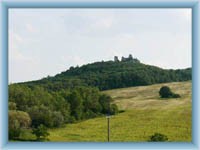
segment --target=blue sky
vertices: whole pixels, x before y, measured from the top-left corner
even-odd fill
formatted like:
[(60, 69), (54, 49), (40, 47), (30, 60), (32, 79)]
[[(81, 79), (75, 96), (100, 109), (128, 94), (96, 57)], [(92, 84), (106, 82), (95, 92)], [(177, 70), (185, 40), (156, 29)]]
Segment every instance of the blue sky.
[(142, 63), (158, 66), (163, 68), (172, 69), (191, 67), (191, 9), (9, 9), (9, 83), (19, 82), (40, 79), (49, 75), (52, 76), (66, 70), (71, 66), (75, 66), (103, 60), (112, 60), (115, 55), (121, 57), (131, 54), (139, 59)]

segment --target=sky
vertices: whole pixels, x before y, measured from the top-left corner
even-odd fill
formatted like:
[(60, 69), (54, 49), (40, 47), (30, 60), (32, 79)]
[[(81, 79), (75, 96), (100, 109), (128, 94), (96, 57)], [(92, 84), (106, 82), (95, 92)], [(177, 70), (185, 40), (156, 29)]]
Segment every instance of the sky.
[(61, 72), (66, 70), (71, 66), (81, 65), (98, 61), (102, 61), (113, 60), (114, 56), (122, 57), (123, 56), (127, 57), (131, 54), (143, 63), (156, 66), (167, 69), (179, 69), (191, 67), (192, 56), (191, 55), (192, 50), (191, 45), (191, 9), (186, 9), (180, 8), (174, 9), (170, 8), (156, 9), (109, 9), (75, 9), (70, 8), (62, 9), (31, 9), (9, 8), (9, 48), (8, 52), (9, 56), (9, 83), (21, 82), (40, 79), (49, 76), (53, 76)]

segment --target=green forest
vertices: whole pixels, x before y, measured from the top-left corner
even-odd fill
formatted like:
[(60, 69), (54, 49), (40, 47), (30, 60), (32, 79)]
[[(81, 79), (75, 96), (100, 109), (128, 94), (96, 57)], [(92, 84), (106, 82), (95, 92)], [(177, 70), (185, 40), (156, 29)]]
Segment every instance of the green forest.
[(30, 87), (33, 86), (38, 85), (50, 91), (57, 91), (62, 89), (73, 88), (79, 86), (87, 86), (96, 87), (100, 90), (106, 90), (120, 88), (135, 86), (148, 85), (159, 83), (174, 82), (191, 80), (192, 77), (191, 72), (191, 68), (172, 70), (174, 69), (163, 69), (155, 66), (147, 65), (142, 63), (137, 59), (132, 57), (130, 54), (128, 58), (122, 57), (120, 62), (116, 56), (114, 60), (97, 62), (81, 66), (71, 67), (67, 70), (63, 72), (52, 77), (49, 76), (40, 80), (21, 83)]
[(119, 113), (119, 109), (110, 96), (100, 91), (120, 88), (155, 84), (160, 83), (183, 81), (187, 81), (192, 79), (191, 68), (174, 70), (172, 69), (164, 69), (154, 66), (147, 65), (142, 63), (131, 55), (130, 54), (128, 58), (122, 57), (121, 61), (115, 56), (113, 61), (104, 61), (88, 64), (81, 66), (71, 67), (65, 71), (52, 77), (48, 76), (40, 80), (27, 82), (10, 84), (9, 87), (9, 140), (21, 140), (20, 135), (28, 130), (32, 132), (40, 141), (45, 140), (48, 135), (47, 129), (52, 128), (58, 128), (68, 124), (79, 122), (91, 118), (108, 115), (113, 115)]

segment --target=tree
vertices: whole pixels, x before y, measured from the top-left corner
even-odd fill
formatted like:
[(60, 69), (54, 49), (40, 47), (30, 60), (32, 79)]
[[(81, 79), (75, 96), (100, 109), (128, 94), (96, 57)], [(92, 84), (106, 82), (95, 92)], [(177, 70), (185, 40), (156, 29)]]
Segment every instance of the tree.
[(32, 95), (31, 91), (28, 87), (24, 85), (13, 84), (9, 86), (9, 102), (13, 102), (16, 103), (16, 108), (17, 106), (18, 110), (24, 111), (26, 110), (28, 106), (28, 102), (31, 101), (30, 98), (31, 94)]
[(42, 105), (40, 106), (34, 106), (29, 109), (28, 112), (30, 114), (32, 121), (32, 127), (37, 127), (41, 124), (43, 124), (48, 127), (53, 127), (53, 120), (52, 111), (49, 107)]
[(135, 63), (140, 63), (140, 61), (136, 58), (134, 58), (133, 61)]
[(74, 68), (72, 65), (69, 69), (69, 70), (73, 70)]
[(9, 102), (9, 110), (16, 110), (17, 109), (16, 105), (17, 104), (13, 102)]
[[(68, 99), (65, 99), (69, 93), (69, 91), (63, 90), (59, 91), (61, 92), (52, 92), (53, 97), (53, 101), (52, 101), (54, 105), (54, 110), (60, 110), (58, 111), (62, 114), (64, 121), (63, 119), (63, 123), (68, 123), (70, 119), (70, 105), (67, 100)], [(53, 117), (55, 115), (54, 113)], [(62, 116), (60, 115), (59, 115), (60, 117)], [(62, 123), (61, 121), (60, 123)]]
[(103, 94), (99, 97), (99, 101), (102, 107), (102, 113), (105, 114), (110, 114), (110, 103), (112, 99), (110, 96)]
[(22, 129), (27, 128), (29, 127), (31, 123), (31, 119), (28, 113), (22, 111), (10, 110), (9, 111), (9, 139), (19, 138), (17, 137), (19, 137), (22, 130)]
[(111, 104), (110, 109), (110, 115), (114, 115), (118, 113), (118, 108), (116, 104)]
[(70, 102), (71, 115), (75, 117), (76, 120), (80, 120), (81, 119), (83, 106), (82, 101), (80, 94), (77, 90), (73, 90), (72, 93), (69, 94), (68, 98), (69, 104)]
[(161, 86), (159, 93), (162, 99), (163, 98), (170, 98), (172, 95), (173, 94), (171, 90), (168, 86), (163, 86), (162, 88)]
[(36, 135), (38, 141), (45, 140), (47, 140), (47, 138), (49, 135), (49, 134), (46, 127), (42, 124), (41, 124), (36, 128), (34, 128), (32, 133)]
[(166, 135), (158, 133), (153, 134), (155, 135), (150, 136), (150, 137), (149, 141), (152, 142), (161, 142), (169, 140), (168, 139)]
[(86, 88), (81, 88), (79, 91), (81, 94), (82, 99), (84, 100), (83, 103), (84, 110), (85, 112), (89, 111), (89, 112), (91, 111), (97, 114), (97, 113), (101, 112), (102, 108), (99, 102), (99, 90), (95, 88), (88, 88), (84, 87)]
[(60, 111), (54, 111), (52, 114), (52, 124), (53, 122), (52, 126), (55, 127), (61, 127), (59, 126), (63, 125), (64, 121), (64, 118)]
[(162, 99), (163, 98), (180, 98), (180, 95), (172, 92), (170, 88), (168, 86), (165, 86), (161, 87), (161, 88), (159, 92), (159, 93)]

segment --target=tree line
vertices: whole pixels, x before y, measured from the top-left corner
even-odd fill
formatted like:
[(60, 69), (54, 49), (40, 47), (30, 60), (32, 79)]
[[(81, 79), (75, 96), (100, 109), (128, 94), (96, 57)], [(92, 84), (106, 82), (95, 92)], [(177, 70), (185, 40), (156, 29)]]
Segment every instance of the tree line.
[(115, 57), (115, 61), (97, 62), (81, 66), (71, 67), (67, 70), (53, 77), (47, 77), (40, 80), (22, 83), (20, 84), (25, 84), (29, 86), (38, 85), (42, 86), (46, 89), (56, 91), (61, 89), (72, 88), (78, 86), (89, 86), (96, 87), (100, 90), (104, 90), (120, 88), (127, 87), (135, 86), (148, 85), (159, 83), (172, 82), (177, 82), (191, 80), (192, 76), (192, 72), (191, 68), (174, 70), (172, 69), (164, 69), (154, 66), (147, 65), (142, 63), (137, 59), (130, 56), (127, 58), (122, 57), (122, 60), (120, 61)]
[(29, 87), (25, 85), (11, 84), (9, 87), (9, 139), (16, 139), (20, 134), (21, 130), (27, 128), (31, 129), (42, 128), (41, 125), (49, 128), (60, 127), (67, 123), (71, 123), (108, 114), (112, 115), (117, 113), (118, 109), (116, 105), (112, 103), (112, 99), (109, 95), (101, 94), (97, 88), (89, 87), (82, 86), (58, 91), (48, 91), (42, 87), (36, 86)]

